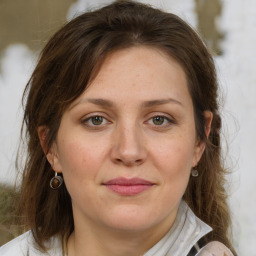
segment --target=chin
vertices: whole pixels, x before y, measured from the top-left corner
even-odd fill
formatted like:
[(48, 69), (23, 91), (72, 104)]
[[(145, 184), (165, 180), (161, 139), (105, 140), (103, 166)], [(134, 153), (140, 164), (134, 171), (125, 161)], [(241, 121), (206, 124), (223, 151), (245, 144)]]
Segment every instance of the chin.
[[(159, 221), (157, 220), (162, 218), (157, 218), (157, 216), (150, 213), (142, 210), (138, 210), (129, 208), (124, 211), (115, 211), (115, 213), (112, 213), (109, 217), (107, 221), (108, 225), (115, 229), (134, 232), (144, 230), (149, 228), (158, 222)], [(151, 219), (153, 215), (154, 219)]]

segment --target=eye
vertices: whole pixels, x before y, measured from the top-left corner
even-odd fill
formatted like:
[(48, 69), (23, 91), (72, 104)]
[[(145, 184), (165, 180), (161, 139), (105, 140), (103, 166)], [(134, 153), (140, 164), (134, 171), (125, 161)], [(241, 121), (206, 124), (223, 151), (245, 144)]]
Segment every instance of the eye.
[(82, 121), (83, 125), (84, 123), (85, 125), (90, 127), (101, 126), (107, 123), (108, 123), (107, 119), (102, 116), (96, 115), (94, 116), (92, 116), (87, 118), (83, 120)]
[(156, 125), (162, 125), (166, 120), (165, 121), (166, 118), (162, 116), (156, 116), (152, 118), (153, 123)]
[(104, 119), (102, 116), (95, 116), (90, 118), (92, 124), (95, 125), (101, 125), (103, 123)]
[(167, 126), (175, 122), (172, 119), (162, 115), (156, 115), (149, 119), (148, 123), (155, 126)]

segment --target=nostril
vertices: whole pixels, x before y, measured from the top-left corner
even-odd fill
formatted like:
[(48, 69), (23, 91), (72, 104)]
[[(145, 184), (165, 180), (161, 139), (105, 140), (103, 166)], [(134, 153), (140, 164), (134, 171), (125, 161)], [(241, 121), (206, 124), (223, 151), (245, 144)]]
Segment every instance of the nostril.
[(110, 154), (111, 160), (117, 164), (122, 164), (127, 166), (138, 165), (142, 164), (145, 160), (147, 156), (146, 150), (143, 143), (138, 139), (134, 138), (131, 138), (131, 136), (122, 136), (121, 138), (117, 139), (116, 138), (116, 142), (111, 148)]

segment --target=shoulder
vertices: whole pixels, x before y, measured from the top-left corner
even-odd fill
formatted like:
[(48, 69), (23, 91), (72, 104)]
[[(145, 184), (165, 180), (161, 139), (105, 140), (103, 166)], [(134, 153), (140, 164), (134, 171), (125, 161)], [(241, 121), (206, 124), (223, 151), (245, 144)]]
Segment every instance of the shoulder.
[(232, 252), (223, 244), (222, 243), (217, 241), (214, 241), (209, 243), (202, 248), (197, 255), (198, 256), (233, 256)]
[(6, 244), (1, 247), (0, 248), (0, 254), (1, 256), (14, 255), (18, 256), (22, 255), (22, 256), (27, 254), (26, 251), (29, 246), (32, 236), (31, 232), (29, 231), (12, 240)]
[(49, 249), (47, 253), (40, 252), (36, 247), (35, 244), (33, 236), (31, 231), (29, 231), (25, 233), (12, 240), (6, 244), (1, 247), (0, 248), (0, 255), (3, 256), (8, 256), (12, 255), (19, 256), (28, 256), (26, 255), (33, 256), (58, 256), (62, 255), (62, 250), (61, 239), (54, 237), (46, 245)]

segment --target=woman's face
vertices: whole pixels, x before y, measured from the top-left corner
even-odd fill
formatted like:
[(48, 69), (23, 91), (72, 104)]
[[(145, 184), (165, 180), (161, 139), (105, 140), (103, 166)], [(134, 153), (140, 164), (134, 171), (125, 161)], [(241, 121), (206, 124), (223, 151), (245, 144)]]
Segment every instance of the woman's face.
[(112, 230), (125, 231), (147, 231), (171, 226), (175, 218), (179, 204), (187, 186), (191, 170), (198, 162), (205, 146), (197, 140), (195, 128), (193, 107), (184, 71), (177, 62), (162, 52), (148, 47), (134, 47), (111, 53), (105, 60), (97, 76), (80, 97), (75, 100), (63, 115), (55, 143), (47, 156), (53, 164), (54, 170), (63, 173), (66, 186), (71, 196), (75, 223), (75, 227), (82, 226), (98, 226)]

